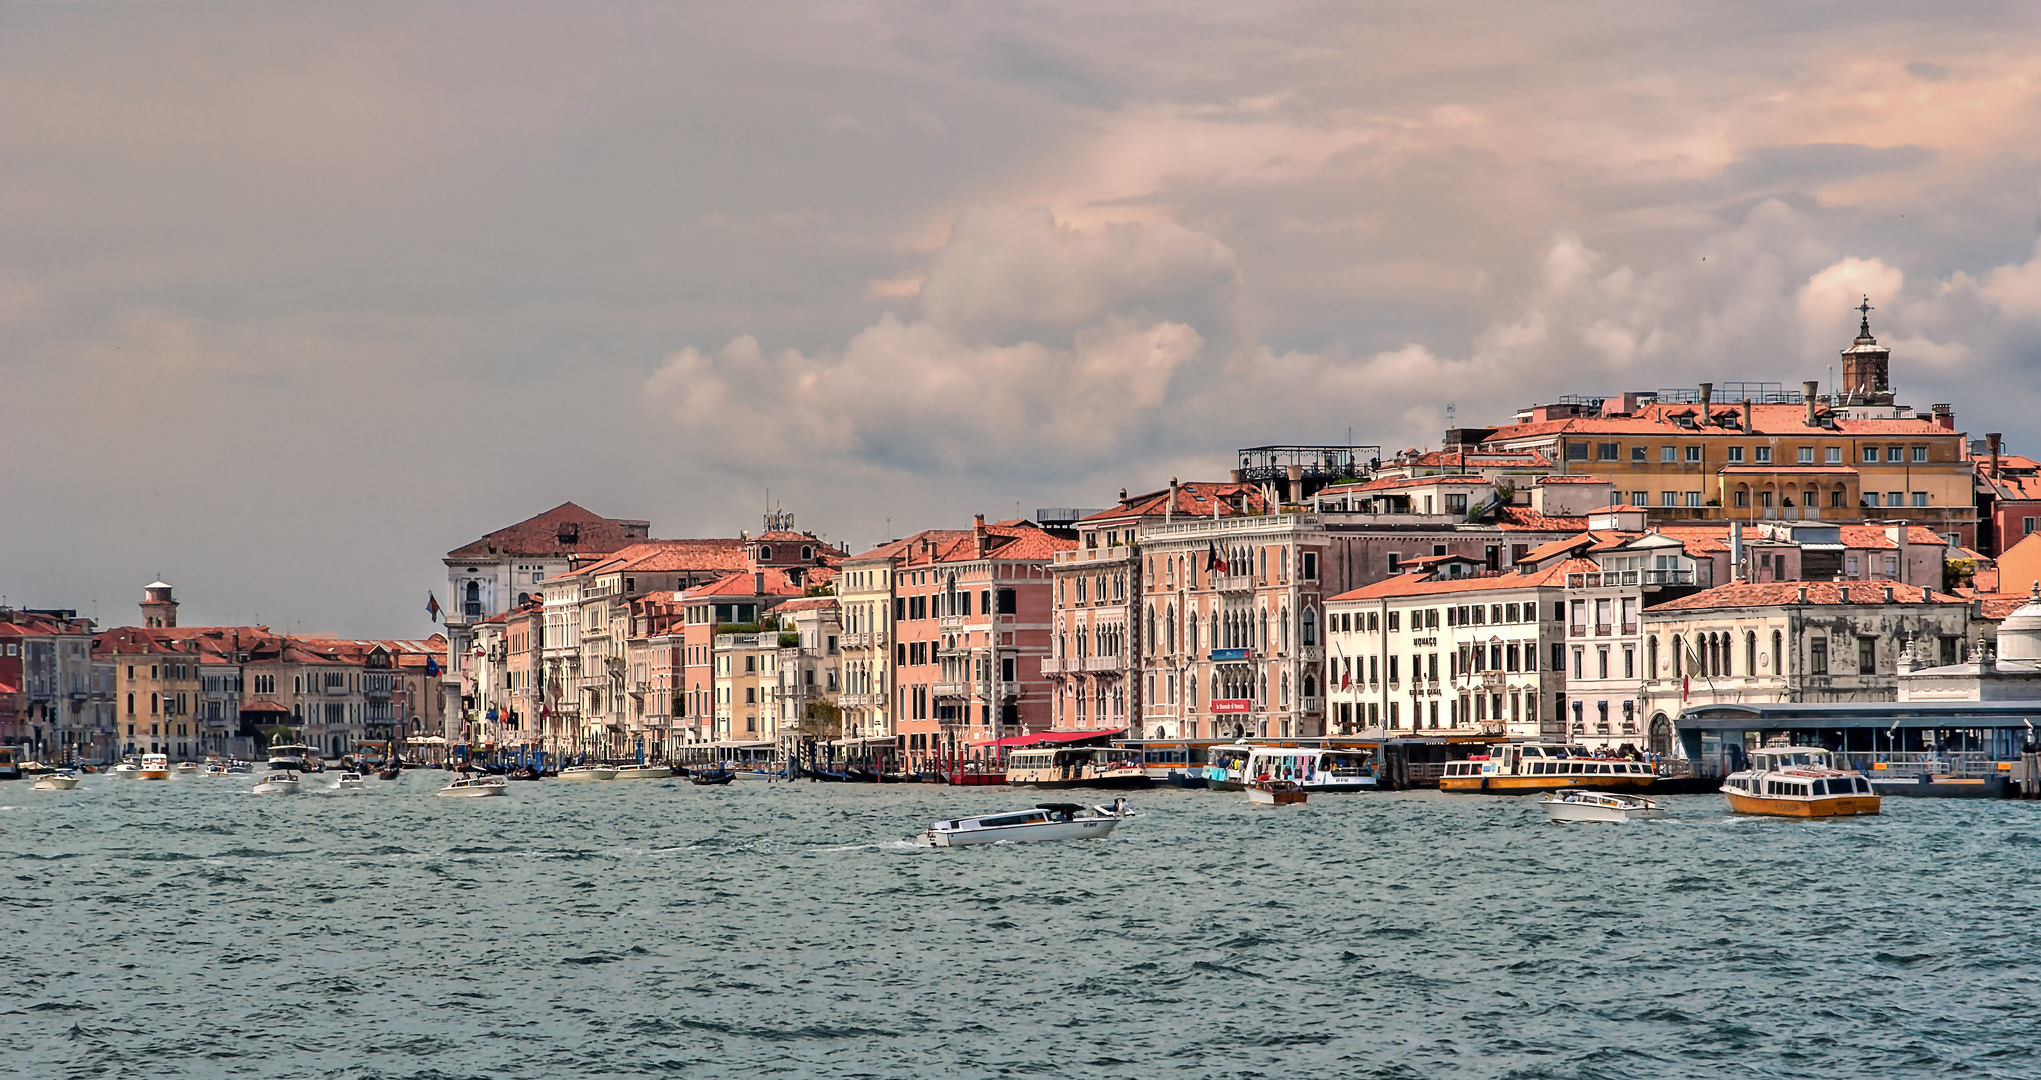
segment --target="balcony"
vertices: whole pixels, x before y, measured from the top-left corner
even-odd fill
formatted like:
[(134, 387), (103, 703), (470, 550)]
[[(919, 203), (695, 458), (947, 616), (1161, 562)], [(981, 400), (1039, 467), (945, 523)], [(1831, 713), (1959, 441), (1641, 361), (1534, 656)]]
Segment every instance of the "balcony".
[(840, 648), (845, 649), (884, 648), (887, 644), (887, 635), (885, 631), (844, 633), (840, 637)]
[(945, 615), (940, 617), (939, 622), (940, 629), (948, 631), (963, 630), (966, 620), (960, 615)]
[(1125, 670), (1125, 661), (1117, 655), (1111, 656), (1089, 656), (1082, 658), (1083, 670), (1088, 673), (1104, 673), (1119, 672)]
[(837, 703), (840, 707), (855, 708), (875, 707), (884, 704), (883, 695), (861, 694), (840, 694), (837, 699)]
[(1571, 624), (1568, 629), (1568, 637), (1583, 637), (1588, 635), (1588, 627), (1584, 624)]
[(1298, 658), (1301, 662), (1314, 664), (1324, 662), (1324, 649), (1319, 646), (1303, 646), (1298, 651)]
[(972, 696), (974, 689), (983, 685), (970, 681), (946, 681), (935, 683), (933, 693), (937, 698), (968, 698)]
[(484, 605), (478, 601), (468, 601), (463, 604), (463, 613), (466, 618), (472, 620), (481, 619), (484, 615)]

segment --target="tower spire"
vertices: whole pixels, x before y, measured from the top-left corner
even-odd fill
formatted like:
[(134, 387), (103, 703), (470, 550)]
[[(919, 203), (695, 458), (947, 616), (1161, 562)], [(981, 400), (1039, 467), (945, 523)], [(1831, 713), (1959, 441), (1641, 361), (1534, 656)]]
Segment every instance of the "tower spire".
[(1868, 326), (1868, 312), (1875, 309), (1868, 301), (1868, 295), (1865, 295), (1860, 305), (1854, 309), (1859, 311), (1861, 316), (1860, 327), (1860, 340), (1871, 336)]

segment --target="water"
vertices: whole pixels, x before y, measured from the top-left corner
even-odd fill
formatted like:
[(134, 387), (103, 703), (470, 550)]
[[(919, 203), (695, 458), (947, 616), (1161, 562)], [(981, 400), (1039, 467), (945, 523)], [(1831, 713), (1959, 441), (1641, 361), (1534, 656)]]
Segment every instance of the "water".
[(1412, 793), (1315, 798), (1303, 809), (1249, 808), (1238, 793), (1137, 792), (1141, 817), (1106, 841), (929, 850), (904, 841), (929, 820), (1032, 803), (1034, 795), (1001, 789), (635, 782), (514, 784), (507, 799), (436, 800), (437, 776), (418, 773), (360, 796), (249, 797), (245, 780), (114, 781), (95, 776), (71, 794), (0, 785), (7, 977), (0, 981), (0, 1062), (15, 1076), (563, 1077), (644, 1075), (945, 1077), (2033, 1077), (2041, 1060), (2041, 957), (2036, 927), (2041, 805), (1893, 799), (1880, 819), (1814, 823), (1728, 818), (1717, 796), (1673, 797), (1670, 819), (1624, 825), (1551, 827), (1532, 800)]

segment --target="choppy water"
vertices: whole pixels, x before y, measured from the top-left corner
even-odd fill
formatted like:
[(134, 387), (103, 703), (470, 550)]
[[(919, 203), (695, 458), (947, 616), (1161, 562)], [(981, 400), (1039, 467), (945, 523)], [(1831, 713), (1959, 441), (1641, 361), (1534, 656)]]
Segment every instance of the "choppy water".
[(0, 784), (0, 895), (7, 968), (0, 985), (0, 1071), (23, 1076), (562, 1077), (673, 1074), (690, 1076), (1053, 1077), (2034, 1077), (2041, 1067), (2041, 930), (2036, 920), (2041, 805), (1891, 799), (1881, 819), (1814, 823), (1728, 818), (1718, 797), (1674, 798), (1671, 819), (1617, 826), (1549, 826), (1533, 801), (1415, 793), (1316, 798), (1303, 809), (1248, 808), (1238, 794), (1162, 791), (1136, 796), (1145, 816), (1101, 842), (925, 850), (902, 841), (931, 819), (1034, 802), (1007, 789), (738, 784), (718, 790), (649, 782), (515, 784), (508, 799), (435, 800), (436, 776), (415, 773), (361, 796), (247, 797), (244, 780), (88, 781), (71, 794)]

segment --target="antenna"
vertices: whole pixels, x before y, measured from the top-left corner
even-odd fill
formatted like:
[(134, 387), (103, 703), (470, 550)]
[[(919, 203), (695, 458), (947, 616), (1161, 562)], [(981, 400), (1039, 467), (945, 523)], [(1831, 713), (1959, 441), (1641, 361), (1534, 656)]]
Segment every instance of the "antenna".
[(1450, 401), (1445, 404), (1445, 413), (1446, 427), (1449, 431), (1454, 425), (1456, 416), (1456, 404)]

